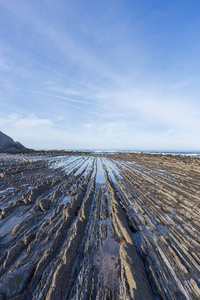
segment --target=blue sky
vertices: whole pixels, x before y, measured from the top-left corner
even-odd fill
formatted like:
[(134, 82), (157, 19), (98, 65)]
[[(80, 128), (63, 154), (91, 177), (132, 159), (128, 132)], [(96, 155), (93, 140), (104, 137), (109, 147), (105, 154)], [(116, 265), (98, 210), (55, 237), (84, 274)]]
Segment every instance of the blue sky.
[(36, 149), (131, 149), (200, 150), (200, 2), (191, 0), (164, 1), (142, 0), (112, 0), (108, 1), (76, 0), (8, 0), (0, 0), (0, 130), (29, 147)]

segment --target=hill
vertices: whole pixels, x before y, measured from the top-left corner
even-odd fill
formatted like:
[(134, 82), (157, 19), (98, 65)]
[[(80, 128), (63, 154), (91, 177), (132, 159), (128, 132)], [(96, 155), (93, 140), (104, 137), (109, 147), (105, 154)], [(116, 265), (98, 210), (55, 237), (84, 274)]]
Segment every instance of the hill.
[(0, 152), (13, 153), (21, 153), (32, 152), (33, 150), (25, 147), (20, 143), (16, 141), (15, 142), (12, 138), (0, 131)]

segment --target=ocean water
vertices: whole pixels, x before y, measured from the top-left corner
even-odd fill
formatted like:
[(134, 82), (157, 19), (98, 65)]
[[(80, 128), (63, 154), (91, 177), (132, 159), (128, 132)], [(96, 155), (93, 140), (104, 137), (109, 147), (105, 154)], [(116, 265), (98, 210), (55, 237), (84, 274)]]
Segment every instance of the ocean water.
[(200, 150), (161, 150), (133, 150), (115, 149), (78, 149), (80, 150), (74, 149), (69, 149), (66, 151), (72, 151), (79, 152), (83, 151), (100, 154), (103, 153), (116, 153), (120, 152), (129, 153), (142, 153), (161, 154), (166, 155), (169, 154), (173, 155), (190, 156), (200, 156)]

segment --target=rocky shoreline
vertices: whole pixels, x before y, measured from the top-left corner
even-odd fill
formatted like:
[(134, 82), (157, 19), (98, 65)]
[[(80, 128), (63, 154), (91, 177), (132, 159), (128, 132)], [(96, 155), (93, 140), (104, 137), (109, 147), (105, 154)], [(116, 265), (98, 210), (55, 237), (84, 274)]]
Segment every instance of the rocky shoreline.
[(200, 299), (200, 217), (200, 159), (189, 157), (127, 153), (103, 154), (54, 152), (41, 151), (33, 154), (16, 155), (0, 154), (0, 170), (4, 175), (0, 180), (0, 247), (1, 251), (0, 264), (0, 299), (119, 299)]

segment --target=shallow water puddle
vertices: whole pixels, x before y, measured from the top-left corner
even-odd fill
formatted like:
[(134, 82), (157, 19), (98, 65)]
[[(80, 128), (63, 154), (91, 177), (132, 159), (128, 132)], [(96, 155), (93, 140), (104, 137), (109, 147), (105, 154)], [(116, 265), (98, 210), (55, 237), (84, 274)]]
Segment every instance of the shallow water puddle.
[(101, 184), (104, 183), (105, 183), (105, 172), (103, 168), (102, 163), (100, 158), (97, 158), (97, 171), (96, 178), (96, 182)]
[(76, 176), (80, 174), (85, 170), (83, 169), (86, 169), (85, 172), (86, 173), (91, 169), (93, 161), (93, 159), (88, 157), (83, 157), (83, 159), (84, 159), (82, 164), (74, 174), (74, 176)]
[(27, 212), (21, 215), (14, 216), (12, 217), (4, 223), (1, 227), (0, 233), (0, 237), (2, 237), (9, 233), (10, 232), (11, 232), (14, 227), (20, 222), (26, 218), (29, 214), (29, 212)]
[(63, 204), (67, 203), (71, 200), (71, 196), (66, 196), (62, 199), (61, 203), (63, 203)]
[(0, 191), (0, 194), (3, 194), (9, 192), (13, 192), (14, 191), (14, 187), (9, 187), (5, 189)]

